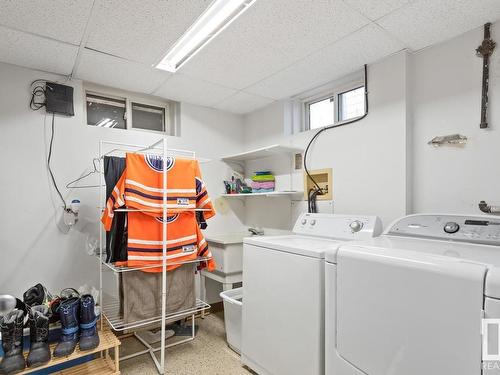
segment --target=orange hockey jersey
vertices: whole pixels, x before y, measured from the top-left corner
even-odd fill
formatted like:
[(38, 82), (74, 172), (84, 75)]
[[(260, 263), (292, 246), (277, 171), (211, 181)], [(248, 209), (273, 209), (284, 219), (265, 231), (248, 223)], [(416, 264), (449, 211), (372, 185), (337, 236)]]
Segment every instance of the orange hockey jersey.
[[(146, 272), (162, 272), (161, 266), (163, 257), (162, 246), (163, 221), (162, 217), (154, 217), (138, 212), (128, 212), (128, 261), (124, 262), (117, 262), (118, 265), (125, 265), (131, 267), (139, 267), (146, 266), (157, 265), (160, 267), (143, 269)], [(207, 243), (201, 231), (198, 226), (194, 212), (187, 212), (180, 214), (175, 214), (167, 217), (167, 271), (173, 270), (181, 265), (177, 264), (168, 265), (170, 263), (189, 260), (193, 260), (199, 257), (210, 257), (212, 256)], [(206, 268), (211, 271), (215, 269), (215, 263), (213, 259), (206, 261)]]
[[(149, 210), (142, 212), (155, 217), (162, 213), (163, 205), (163, 157), (156, 155), (150, 155), (127, 153), (126, 158), (126, 167), (106, 205), (103, 222), (107, 228), (111, 225), (114, 209), (124, 206), (141, 210)], [(209, 219), (215, 215), (215, 210), (202, 180), (198, 162), (196, 160), (167, 157), (167, 209), (169, 214), (182, 212), (188, 209), (203, 209), (204, 218)]]
[[(163, 164), (162, 156), (127, 153), (126, 158), (126, 167), (106, 204), (105, 210), (101, 219), (106, 230), (110, 230), (114, 215), (114, 210), (123, 206), (148, 211), (128, 212), (128, 261), (116, 264), (136, 267), (156, 265), (160, 267), (144, 269), (145, 272), (161, 272), (162, 254)], [(168, 157), (166, 162), (167, 174), (167, 208), (168, 212), (167, 223), (167, 262), (195, 259), (199, 256), (211, 257), (207, 244), (198, 226), (195, 213), (188, 209), (203, 208), (204, 219), (208, 219), (216, 214), (202, 179), (197, 160)], [(210, 271), (215, 269), (215, 262), (211, 259), (206, 265)], [(168, 270), (176, 269), (179, 265), (167, 266)]]

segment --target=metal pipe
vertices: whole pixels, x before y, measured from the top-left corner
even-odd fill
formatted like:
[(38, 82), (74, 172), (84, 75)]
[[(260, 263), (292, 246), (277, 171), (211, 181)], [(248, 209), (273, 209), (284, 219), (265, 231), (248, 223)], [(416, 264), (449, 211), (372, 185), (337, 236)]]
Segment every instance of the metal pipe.
[[(103, 277), (102, 273), (103, 253), (103, 229), (102, 224), (100, 220), (98, 220), (99, 232), (99, 255), (100, 259), (98, 267), (99, 267), (99, 303), (101, 319), (100, 325), (101, 327), (101, 332), (104, 328), (103, 309)], [(99, 172), (99, 182), (100, 186), (99, 191), (99, 204), (100, 210), (104, 210), (103, 199), (103, 173)], [(103, 159), (101, 159), (102, 153), (102, 148), (103, 142), (102, 139), (99, 143), (99, 170), (104, 172), (103, 165), (104, 167)]]
[(165, 345), (166, 329), (165, 325), (166, 321), (166, 297), (167, 279), (166, 275), (167, 269), (167, 201), (167, 139), (163, 137), (163, 203), (162, 209), (163, 207), (162, 243), (163, 256), (162, 265), (162, 302), (161, 333), (161, 351), (160, 355), (161, 369), (160, 373), (165, 374)]
[[(162, 150), (164, 149), (160, 147), (156, 147), (156, 145), (160, 143), (161, 141), (165, 139), (166, 140), (164, 137), (163, 139), (157, 142), (156, 141), (153, 145), (146, 147), (144, 147), (144, 145), (133, 144), (120, 142), (108, 141), (101, 141), (103, 145), (104, 144), (115, 145), (120, 146), (137, 148), (144, 149), (153, 149)], [(176, 149), (172, 148), (168, 150), (168, 152), (173, 153), (188, 153), (193, 155), (194, 158), (195, 153), (194, 151), (181, 149)]]

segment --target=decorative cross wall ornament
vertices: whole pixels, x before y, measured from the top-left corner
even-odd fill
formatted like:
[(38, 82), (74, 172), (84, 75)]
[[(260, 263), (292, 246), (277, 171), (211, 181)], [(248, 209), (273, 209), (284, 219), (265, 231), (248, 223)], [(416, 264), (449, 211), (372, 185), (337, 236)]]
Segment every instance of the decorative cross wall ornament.
[(490, 57), (495, 49), (496, 43), (491, 39), (490, 28), (492, 23), (486, 23), (484, 26), (484, 39), (482, 43), (476, 50), (476, 55), (483, 58), (482, 92), (481, 109), (481, 118), (480, 129), (488, 128), (487, 116), (488, 102), (489, 69)]

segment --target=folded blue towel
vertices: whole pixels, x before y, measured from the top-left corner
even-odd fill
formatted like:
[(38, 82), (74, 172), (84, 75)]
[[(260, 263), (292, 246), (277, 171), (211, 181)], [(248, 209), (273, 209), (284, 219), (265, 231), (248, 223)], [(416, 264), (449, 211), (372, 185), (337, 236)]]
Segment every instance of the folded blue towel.
[(267, 193), (274, 192), (274, 189), (252, 189), (252, 193)]

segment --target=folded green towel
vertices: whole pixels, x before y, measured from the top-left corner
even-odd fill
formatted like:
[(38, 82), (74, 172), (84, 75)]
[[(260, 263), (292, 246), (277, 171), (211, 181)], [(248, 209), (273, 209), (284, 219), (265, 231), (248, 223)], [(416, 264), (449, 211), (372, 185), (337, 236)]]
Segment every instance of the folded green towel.
[(269, 181), (274, 181), (275, 179), (274, 175), (269, 174), (267, 175), (255, 175), (252, 177), (252, 181), (260, 182)]

